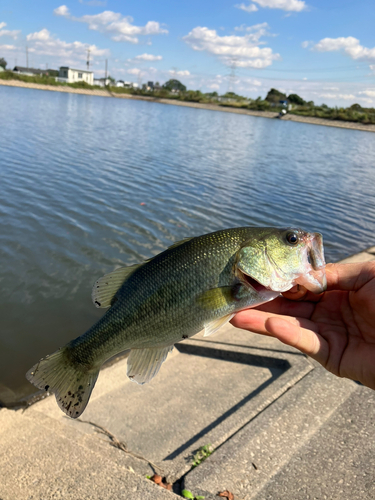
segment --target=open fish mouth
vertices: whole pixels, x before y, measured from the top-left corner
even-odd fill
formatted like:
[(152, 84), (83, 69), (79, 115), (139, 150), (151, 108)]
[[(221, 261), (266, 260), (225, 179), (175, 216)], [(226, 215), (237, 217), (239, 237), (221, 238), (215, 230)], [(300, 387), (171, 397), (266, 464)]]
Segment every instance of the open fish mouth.
[(325, 269), (325, 263), (322, 234), (318, 233), (312, 233), (306, 244), (306, 252), (304, 256), (304, 260), (305, 272), (303, 273), (296, 279), (294, 284), (298, 284), (303, 286), (314, 293), (318, 294), (324, 292), (327, 288), (327, 283)]
[(271, 301), (280, 295), (280, 291), (273, 290), (273, 289), (264, 285), (251, 276), (243, 272), (239, 271), (240, 277), (240, 281), (248, 287), (256, 291), (263, 300), (265, 302)]

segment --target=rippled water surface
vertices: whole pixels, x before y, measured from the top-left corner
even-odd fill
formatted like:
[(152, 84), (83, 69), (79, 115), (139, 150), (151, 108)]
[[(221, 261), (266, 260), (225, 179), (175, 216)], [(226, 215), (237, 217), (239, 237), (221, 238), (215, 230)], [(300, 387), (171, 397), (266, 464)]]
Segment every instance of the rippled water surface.
[(0, 87), (0, 166), (1, 178), (0, 201), (0, 399), (8, 401), (32, 392), (33, 388), (24, 378), (24, 374), (39, 358), (84, 332), (101, 314), (91, 303), (91, 288), (96, 279), (119, 265), (136, 263), (161, 251), (175, 241), (221, 228), (245, 225), (294, 225), (323, 232), (327, 261), (337, 260), (375, 243), (375, 135), (369, 133), (144, 102), (6, 87)]

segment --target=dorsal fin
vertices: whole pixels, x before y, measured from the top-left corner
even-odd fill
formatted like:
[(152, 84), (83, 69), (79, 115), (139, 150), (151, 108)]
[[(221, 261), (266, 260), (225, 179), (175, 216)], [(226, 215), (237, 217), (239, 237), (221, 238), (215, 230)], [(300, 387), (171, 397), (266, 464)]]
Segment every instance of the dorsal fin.
[(136, 264), (136, 265), (119, 268), (112, 272), (105, 275), (97, 280), (93, 287), (92, 294), (92, 301), (97, 308), (106, 308), (110, 306), (113, 298), (126, 279), (138, 268), (144, 264)]
[(190, 240), (194, 239), (194, 237), (189, 237), (182, 240), (178, 241), (174, 243), (170, 246), (169, 245), (168, 250), (173, 249), (189, 241)]

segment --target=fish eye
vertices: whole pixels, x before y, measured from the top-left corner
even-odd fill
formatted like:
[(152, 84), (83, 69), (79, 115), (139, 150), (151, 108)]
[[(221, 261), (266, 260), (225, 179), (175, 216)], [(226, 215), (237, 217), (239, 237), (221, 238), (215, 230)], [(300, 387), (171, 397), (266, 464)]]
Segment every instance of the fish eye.
[(286, 236), (286, 241), (291, 245), (296, 245), (298, 242), (299, 241), (298, 236), (295, 232), (288, 232)]

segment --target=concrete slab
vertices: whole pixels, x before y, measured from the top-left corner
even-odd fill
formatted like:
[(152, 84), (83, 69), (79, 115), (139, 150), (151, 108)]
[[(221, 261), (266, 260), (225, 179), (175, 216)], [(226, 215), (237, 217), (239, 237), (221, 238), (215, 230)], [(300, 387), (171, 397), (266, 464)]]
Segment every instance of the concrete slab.
[(259, 500), (269, 500), (277, 498), (281, 500), (298, 499), (322, 499), (337, 500), (350, 499), (373, 500), (375, 496), (375, 392), (370, 389), (359, 386), (326, 422), (321, 427), (317, 432), (266, 485), (254, 499)]
[(339, 262), (342, 263), (358, 263), (371, 261), (375, 259), (375, 258), (374, 254), (367, 251), (364, 251), (344, 259)]
[[(236, 498), (249, 500), (255, 498), (265, 498), (261, 492), (282, 467), (290, 461), (300, 449), (350, 396), (357, 390), (358, 385), (351, 381), (337, 378), (321, 368), (316, 368), (236, 434), (200, 465), (185, 476), (183, 486), (193, 492), (211, 498), (221, 491), (228, 490), (235, 494)], [(306, 498), (287, 494), (288, 487), (285, 485), (286, 498)], [(280, 498), (275, 485), (273, 498)], [(359, 498), (354, 494), (345, 498)], [(294, 476), (294, 481), (298, 482), (298, 477)], [(324, 457), (319, 455), (323, 462)], [(375, 437), (374, 431), (371, 438)]]
[(0, 413), (0, 499), (5, 500), (31, 500), (60, 499), (69, 500), (109, 500), (128, 499), (171, 500), (176, 497), (173, 493), (161, 488), (150, 481), (137, 475), (127, 467), (112, 460), (105, 460), (100, 452), (96, 452), (80, 445), (80, 432), (74, 429), (63, 428), (65, 432), (61, 433), (61, 424), (41, 415), (37, 418), (33, 415), (27, 416), (27, 412), (2, 409)]

